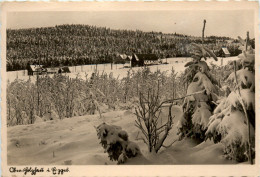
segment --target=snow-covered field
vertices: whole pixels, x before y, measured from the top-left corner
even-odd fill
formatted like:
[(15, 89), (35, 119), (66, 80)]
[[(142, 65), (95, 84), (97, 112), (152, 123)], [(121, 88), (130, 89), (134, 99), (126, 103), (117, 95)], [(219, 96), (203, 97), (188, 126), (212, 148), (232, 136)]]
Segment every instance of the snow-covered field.
[[(185, 67), (184, 66), (187, 62), (191, 60), (191, 58), (167, 58), (169, 59), (164, 59), (161, 61), (166, 62), (166, 61), (170, 64), (165, 64), (149, 66), (152, 72), (158, 70), (163, 71), (167, 71), (169, 74), (172, 69), (173, 68), (176, 72), (180, 73), (184, 71)], [(117, 78), (118, 77), (119, 79), (125, 77), (130, 68), (125, 68), (123, 67), (128, 65), (126, 63), (125, 65), (121, 64), (113, 65), (113, 69), (111, 71), (111, 64), (101, 64), (97, 66), (97, 70), (100, 74), (103, 72), (108, 74), (113, 73), (113, 76)], [(96, 67), (96, 65), (83, 65), (81, 66), (77, 66), (69, 67), (71, 73), (66, 73), (66, 75), (68, 75), (73, 78), (78, 77), (82, 78), (83, 79), (87, 76), (89, 78), (94, 71)], [(16, 71), (8, 72), (7, 75), (7, 79), (11, 82), (17, 78), (24, 80), (28, 80), (30, 78), (29, 77), (26, 70), (22, 70), (20, 71)], [(234, 60), (239, 59), (236, 57), (230, 57), (226, 58), (220, 58), (216, 61), (212, 59), (208, 59), (208, 63), (212, 62), (213, 63), (219, 66), (221, 65), (221, 60), (223, 60), (223, 65), (226, 65), (230, 60)], [(34, 81), (36, 80), (36, 76), (30, 76), (31, 80)], [(132, 68), (132, 70), (136, 71), (141, 68), (139, 67), (134, 67), (136, 68)]]
[[(227, 160), (223, 157), (222, 146), (221, 144), (215, 144), (211, 141), (207, 141), (199, 144), (189, 138), (175, 143), (170, 147), (166, 149), (162, 148), (158, 154), (149, 154), (146, 144), (139, 140), (135, 140), (138, 132), (138, 130), (134, 125), (135, 115), (130, 111), (114, 111), (112, 112), (104, 113), (100, 119), (98, 115), (89, 115), (78, 117), (69, 118), (62, 120), (55, 120), (37, 123), (30, 125), (20, 125), (12, 127), (8, 127), (8, 141), (7, 145), (8, 153), (8, 165), (49, 165), (53, 164), (58, 165), (85, 165), (89, 164), (93, 165), (116, 164), (116, 162), (110, 161), (107, 154), (99, 143), (94, 126), (96, 126), (103, 122), (120, 126), (128, 133), (130, 140), (136, 142), (139, 146), (143, 155), (143, 156), (129, 160), (128, 160), (126, 164), (224, 164), (237, 163), (233, 161)], [(177, 139), (176, 130), (177, 123), (182, 113), (180, 106), (175, 106), (171, 109), (174, 115), (174, 125), (168, 138), (164, 145), (168, 145), (173, 141)], [(168, 108), (164, 108), (163, 117), (167, 119)]]

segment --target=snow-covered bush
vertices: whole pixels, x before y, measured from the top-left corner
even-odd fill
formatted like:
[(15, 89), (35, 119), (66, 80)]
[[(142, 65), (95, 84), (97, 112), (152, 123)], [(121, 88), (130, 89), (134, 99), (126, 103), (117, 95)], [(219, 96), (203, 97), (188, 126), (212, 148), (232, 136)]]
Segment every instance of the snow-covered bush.
[[(156, 82), (154, 81), (160, 80), (164, 87), (161, 87), (161, 94), (164, 99), (183, 96), (183, 89), (176, 89), (182, 87), (181, 78), (176, 78), (176, 74), (173, 69), (170, 76), (163, 72), (157, 71), (152, 73), (149, 68), (141, 68), (137, 71), (129, 70), (128, 75), (122, 79), (115, 78), (112, 74), (101, 73), (95, 72), (89, 79), (88, 77), (84, 80), (77, 76), (75, 79), (65, 75), (57, 74), (53, 76), (45, 75), (37, 76), (36, 81), (31, 80), (25, 81), (17, 79), (12, 82), (7, 84), (7, 118), (8, 126), (12, 126), (27, 123), (33, 124), (35, 115), (43, 118), (52, 111), (53, 111), (57, 114), (59, 119), (68, 118), (75, 116), (80, 116), (90, 114), (98, 114), (101, 116), (102, 113), (107, 111), (119, 109), (133, 109), (138, 101), (138, 96), (141, 91), (145, 92), (147, 91), (146, 86), (148, 85), (152, 88), (156, 86)], [(22, 120), (22, 111), (24, 111), (29, 118), (29, 122)]]
[(7, 97), (7, 125), (10, 126), (24, 124), (30, 124), (34, 123), (34, 115), (36, 110), (35, 106), (36, 102), (36, 93), (34, 85), (30, 81), (24, 81), (16, 79), (16, 80), (11, 83), (8, 82)]
[(224, 150), (225, 154), (229, 159), (233, 159), (240, 162), (248, 159), (252, 162), (253, 157), (254, 159), (255, 133), (255, 94), (254, 59), (254, 50), (243, 41), (241, 41), (243, 48), (240, 48), (243, 50), (243, 54), (241, 58), (242, 65), (243, 65), (241, 69), (237, 71), (236, 63), (234, 63), (233, 71), (227, 79), (232, 85), (233, 90), (230, 94), (218, 101), (218, 105), (214, 111), (214, 114), (210, 118), (208, 125), (208, 129), (206, 133), (207, 138), (213, 139), (215, 143), (219, 142), (223, 143), (225, 147)]
[(100, 143), (107, 153), (111, 161), (118, 161), (118, 165), (119, 164), (125, 163), (128, 158), (133, 158), (139, 155), (141, 155), (141, 152), (137, 144), (129, 140), (127, 132), (123, 130), (122, 129), (121, 127), (113, 125), (109, 125), (105, 123), (102, 123), (96, 128), (97, 132), (98, 139), (100, 139)]

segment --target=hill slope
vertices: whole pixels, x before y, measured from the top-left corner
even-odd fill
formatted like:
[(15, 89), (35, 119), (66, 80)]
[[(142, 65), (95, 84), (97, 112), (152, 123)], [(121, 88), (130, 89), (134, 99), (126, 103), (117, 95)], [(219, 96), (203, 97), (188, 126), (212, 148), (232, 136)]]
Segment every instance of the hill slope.
[[(178, 34), (166, 34), (159, 32), (148, 32), (124, 30), (113, 30), (109, 28), (91, 26), (87, 25), (60, 25), (56, 27), (24, 29), (15, 30), (7, 29), (7, 70), (9, 71), (25, 69), (28, 63), (32, 64), (38, 62), (48, 67), (63, 65), (71, 66), (87, 64), (108, 63), (115, 61), (118, 54), (123, 54), (132, 55), (132, 53), (155, 53), (159, 58), (174, 57), (186, 57), (190, 56), (191, 42), (201, 43), (201, 39), (197, 37)], [(211, 36), (205, 38), (205, 44), (208, 48), (217, 52), (221, 49), (222, 46), (227, 46), (232, 56), (235, 56), (239, 54), (237, 41), (226, 37), (221, 37)]]
[[(65, 119), (63, 120), (42, 122), (29, 125), (21, 125), (8, 128), (7, 136), (8, 135), (7, 143), (8, 155), (8, 165), (49, 165), (53, 164), (58, 165), (92, 165), (117, 164), (114, 162), (109, 161), (108, 157), (99, 143), (94, 126), (98, 125), (104, 121), (109, 124), (112, 124), (120, 126), (128, 132), (130, 139), (138, 144), (144, 157), (135, 158), (127, 161), (127, 164), (223, 164), (236, 163), (222, 158), (222, 145), (209, 141), (198, 144), (192, 140), (187, 139), (174, 143), (172, 147), (166, 149), (162, 149), (158, 154), (148, 154), (146, 145), (141, 141), (136, 141), (135, 138), (139, 130), (134, 125), (135, 115), (129, 111), (114, 111), (112, 112), (104, 113), (101, 120), (97, 115), (90, 115)], [(173, 141), (177, 139), (176, 132), (176, 126), (179, 119), (182, 114), (181, 108), (175, 105), (172, 109), (174, 116), (174, 126), (165, 144), (169, 144)], [(165, 119), (167, 110), (164, 110), (162, 115)]]

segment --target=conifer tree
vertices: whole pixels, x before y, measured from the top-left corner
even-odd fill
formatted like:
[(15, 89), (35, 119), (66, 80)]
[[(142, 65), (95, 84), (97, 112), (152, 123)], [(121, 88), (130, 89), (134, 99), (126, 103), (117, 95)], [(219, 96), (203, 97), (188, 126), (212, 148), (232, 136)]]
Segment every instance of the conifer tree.
[[(206, 133), (207, 137), (213, 139), (215, 143), (220, 142), (224, 144), (224, 152), (227, 158), (235, 160), (240, 162), (248, 160), (252, 164), (253, 164), (255, 140), (255, 71), (254, 64), (255, 56), (255, 52), (251, 45), (249, 45), (249, 35), (248, 33), (246, 41), (242, 40), (239, 36), (239, 40), (242, 46), (239, 49), (243, 51), (239, 56), (240, 60), (233, 62), (233, 71), (226, 80), (230, 82), (231, 92), (223, 98), (218, 101), (218, 105), (214, 111), (214, 114), (210, 117), (210, 121), (208, 125), (208, 129)], [(241, 66), (238, 64), (241, 63)]]
[(186, 137), (190, 137), (195, 138), (201, 140), (205, 140), (205, 133), (207, 129), (207, 125), (209, 121), (209, 117), (211, 116), (213, 111), (215, 107), (215, 103), (218, 98), (218, 83), (211, 73), (206, 61), (212, 58), (217, 61), (216, 55), (203, 45), (204, 41), (204, 33), (206, 21), (204, 19), (204, 23), (202, 33), (202, 44), (198, 44), (192, 43), (193, 48), (192, 53), (192, 61), (186, 63), (185, 67), (188, 67), (185, 71), (185, 77), (184, 81), (187, 85), (187, 95), (184, 100), (183, 107), (184, 116), (179, 123), (179, 127), (178, 125), (180, 139)]

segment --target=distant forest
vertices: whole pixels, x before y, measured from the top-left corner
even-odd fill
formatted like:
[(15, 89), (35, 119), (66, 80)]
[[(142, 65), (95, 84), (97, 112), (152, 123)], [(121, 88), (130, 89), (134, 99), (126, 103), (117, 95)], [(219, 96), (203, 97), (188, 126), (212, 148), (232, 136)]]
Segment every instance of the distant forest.
[[(191, 42), (201, 43), (201, 37), (197, 37), (173, 33), (174, 34), (166, 34), (159, 32), (145, 32), (138, 30), (114, 30), (109, 28), (84, 25), (58, 25), (60, 26), (51, 27), (22, 29), (7, 29), (7, 71), (21, 70), (26, 68), (29, 64), (41, 64), (47, 67), (70, 66), (92, 64), (98, 64), (115, 62), (115, 60), (119, 54), (124, 54), (131, 55), (134, 53), (151, 53), (156, 54), (159, 58), (182, 57), (190, 57)], [(205, 45), (210, 49), (214, 51), (217, 56), (220, 56), (221, 47), (223, 46), (227, 47), (231, 54), (231, 56), (235, 56), (240, 53), (239, 48), (238, 41), (227, 37), (209, 36), (205, 38)]]

